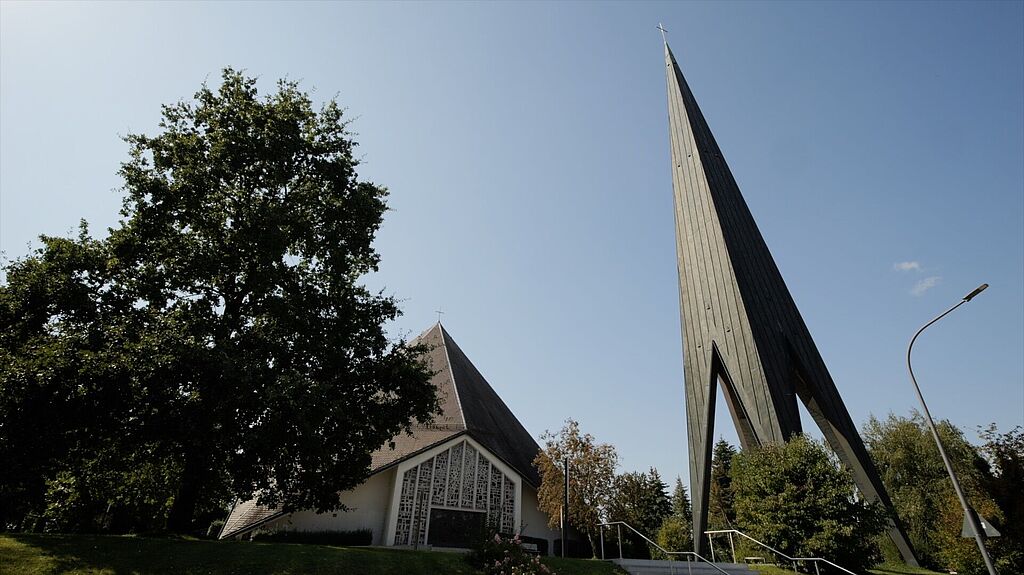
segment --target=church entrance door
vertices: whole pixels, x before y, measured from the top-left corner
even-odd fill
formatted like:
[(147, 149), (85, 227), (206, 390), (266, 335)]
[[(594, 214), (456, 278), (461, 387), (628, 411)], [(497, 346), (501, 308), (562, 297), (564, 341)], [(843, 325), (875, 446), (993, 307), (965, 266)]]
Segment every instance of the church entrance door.
[(439, 508), (431, 508), (427, 544), (442, 547), (472, 548), (479, 544), (481, 539), (485, 534), (484, 529), (486, 517), (486, 513), (482, 512)]

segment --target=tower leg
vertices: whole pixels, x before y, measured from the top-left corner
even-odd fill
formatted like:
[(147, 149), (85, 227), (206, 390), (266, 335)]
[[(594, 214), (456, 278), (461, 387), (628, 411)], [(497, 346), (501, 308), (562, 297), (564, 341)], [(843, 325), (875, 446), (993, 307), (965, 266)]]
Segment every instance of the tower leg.
[(712, 449), (717, 393), (717, 373), (712, 369), (713, 361), (707, 361), (703, 371), (704, 377), (699, 380), (706, 382), (703, 390), (688, 388), (687, 398), (688, 424), (688, 439), (690, 451), (690, 477), (693, 517), (692, 521), (694, 552), (705, 555), (705, 542), (704, 534), (707, 524), (711, 479)]
[[(854, 480), (858, 488), (868, 501), (879, 501), (890, 514), (888, 535), (896, 546), (902, 558), (907, 564), (915, 567), (919, 566), (908, 536), (900, 524), (892, 502), (889, 498), (876, 468), (833, 384), (832, 389), (812, 388), (798, 375), (797, 393), (821, 431), (826, 441), (842, 462), (853, 474)], [(834, 393), (832, 398), (824, 397)]]

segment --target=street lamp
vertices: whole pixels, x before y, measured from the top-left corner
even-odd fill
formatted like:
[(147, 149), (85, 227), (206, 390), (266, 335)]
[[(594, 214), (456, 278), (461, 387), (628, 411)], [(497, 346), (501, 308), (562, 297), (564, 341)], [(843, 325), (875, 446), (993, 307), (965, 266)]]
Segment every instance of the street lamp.
[(989, 284), (982, 284), (963, 298), (960, 302), (933, 319), (918, 330), (910, 341), (907, 352), (907, 365), (910, 376), (919, 400), (923, 409), (926, 421), (933, 436), (950, 478), (957, 496), (964, 510), (966, 520), (971, 528), (988, 571), (990, 575), (997, 575), (993, 564), (984, 543), (984, 535), (981, 530), (977, 516), (967, 501), (949, 458), (945, 450), (915, 377), (911, 363), (911, 353), (914, 343), (920, 334), (927, 328), (979, 294), (987, 288)]
[(568, 533), (569, 517), (569, 459), (567, 455), (563, 460), (564, 466), (564, 498), (563, 505), (562, 528), (562, 543), (561, 550), (563, 559), (567, 556), (566, 550), (568, 543), (567, 537)]

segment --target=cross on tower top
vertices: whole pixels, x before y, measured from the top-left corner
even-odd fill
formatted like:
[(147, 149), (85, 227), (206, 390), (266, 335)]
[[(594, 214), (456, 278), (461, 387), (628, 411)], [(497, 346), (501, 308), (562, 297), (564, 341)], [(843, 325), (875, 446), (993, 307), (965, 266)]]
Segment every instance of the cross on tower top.
[(660, 22), (657, 27), (661, 32), (663, 39), (663, 43), (664, 41), (667, 45), (667, 40), (666, 36), (667, 28), (666, 30)]

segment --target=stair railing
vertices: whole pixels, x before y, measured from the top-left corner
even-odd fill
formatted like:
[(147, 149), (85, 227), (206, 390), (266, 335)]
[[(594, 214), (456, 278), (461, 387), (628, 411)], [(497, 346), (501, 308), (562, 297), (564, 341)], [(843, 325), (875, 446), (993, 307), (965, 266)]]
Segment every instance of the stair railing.
[(730, 539), (730, 545), (732, 546), (733, 560), (735, 563), (735, 548), (732, 544), (732, 535), (738, 535), (770, 551), (793, 564), (794, 572), (797, 572), (796, 566), (798, 562), (812, 562), (814, 566), (816, 575), (820, 575), (819, 564), (824, 563), (850, 575), (855, 575), (857, 574), (828, 560), (818, 557), (791, 557), (784, 553), (740, 531), (733, 529), (726, 530), (712, 530), (703, 532), (708, 536), (709, 544), (712, 551), (712, 557), (714, 557), (714, 553), (712, 541), (712, 535), (728, 534)]
[[(695, 552), (689, 551), (668, 551), (663, 548), (645, 535), (625, 522), (621, 521), (616, 521), (599, 524), (600, 532), (600, 539), (601, 559), (605, 561), (604, 538), (604, 528), (615, 526), (617, 531), (618, 549), (619, 559), (623, 559), (622, 554), (622, 527), (624, 526), (638, 535), (651, 545), (667, 556), (686, 556), (687, 570), (692, 573), (691, 564), (694, 558), (707, 564), (723, 575), (730, 575), (711, 561), (710, 561)], [(675, 566), (670, 564), (670, 572), (675, 574)]]

